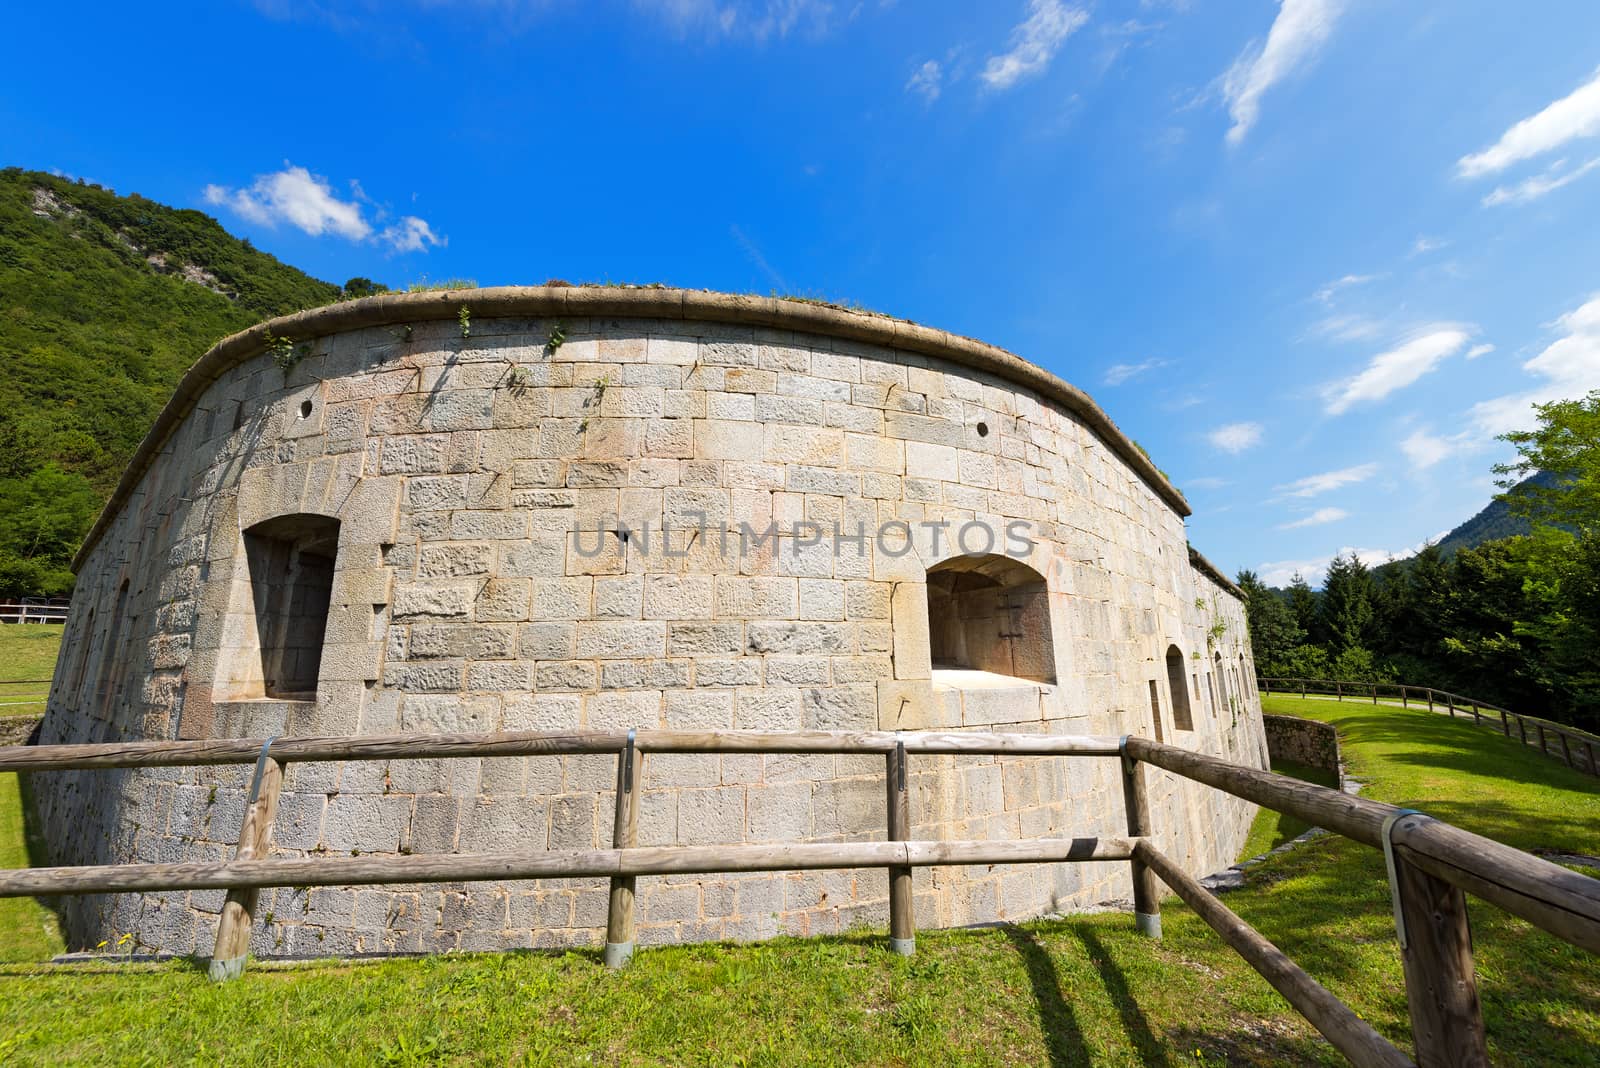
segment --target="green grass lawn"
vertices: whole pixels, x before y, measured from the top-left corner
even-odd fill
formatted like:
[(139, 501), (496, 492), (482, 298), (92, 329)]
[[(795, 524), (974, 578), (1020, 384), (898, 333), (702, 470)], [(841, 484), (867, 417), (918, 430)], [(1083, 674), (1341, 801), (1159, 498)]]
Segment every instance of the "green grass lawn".
[[(62, 966), (0, 963), (0, 1063), (745, 1064), (1181, 1065), (1343, 1063), (1303, 1020), (1178, 901), (1167, 899), (1160, 943), (1137, 937), (1127, 915), (1105, 914), (987, 929), (922, 933), (911, 961), (886, 953), (881, 932), (745, 946), (705, 945), (645, 949), (620, 975), (603, 971), (596, 952), (459, 955), (412, 960), (253, 966), (239, 982), (213, 987), (196, 964)], [(1270, 699), (1269, 710), (1335, 721), (1343, 735), (1346, 761), (1371, 797), (1409, 805), (1521, 846), (1600, 854), (1600, 794), (1589, 780), (1485, 731), (1420, 712)], [(1374, 851), (1328, 835), (1261, 864), (1227, 902), (1401, 1047), (1409, 1050), (1409, 1027), (1382, 858)], [(1600, 960), (1475, 901), (1472, 912), (1479, 981), (1494, 1062), (1591, 1066), (1600, 1041)], [(23, 854), (14, 776), (0, 776), (0, 844), (9, 867)], [(59, 943), (10, 921), (0, 928), (0, 952), (9, 960), (41, 960)], [(1262, 832), (1266, 841), (1299, 833), (1281, 822)]]
[[(1293, 840), (1310, 829), (1310, 825), (1294, 816), (1263, 808), (1258, 812), (1245, 843), (1239, 854), (1240, 861), (1256, 857), (1278, 846)], [(1334, 772), (1288, 760), (1274, 760), (1272, 766), (1275, 772), (1330, 788), (1338, 788), (1338, 776)]]
[(0, 624), (0, 717), (41, 715), (44, 710), (44, 696), (50, 687), (48, 681), (53, 673), (63, 630), (63, 626), (51, 624)]

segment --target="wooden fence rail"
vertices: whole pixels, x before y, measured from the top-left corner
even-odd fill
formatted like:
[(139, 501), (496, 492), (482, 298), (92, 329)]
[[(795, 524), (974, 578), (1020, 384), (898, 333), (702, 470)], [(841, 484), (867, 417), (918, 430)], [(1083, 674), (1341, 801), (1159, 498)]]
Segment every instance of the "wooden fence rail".
[[(1581, 947), (1600, 953), (1600, 882), (1423, 815), (1142, 738), (938, 732), (794, 732), (637, 730), (369, 736), (0, 747), (0, 771), (43, 771), (255, 763), (236, 856), (224, 863), (130, 864), (0, 871), (0, 897), (222, 888), (229, 892), (218, 927), (210, 974), (221, 981), (243, 971), (259, 889), (277, 886), (346, 885), (602, 877), (612, 880), (604, 959), (613, 968), (627, 964), (634, 946), (634, 884), (638, 876), (881, 867), (888, 873), (891, 949), (914, 953), (911, 881), (916, 866), (1127, 861), (1133, 874), (1136, 925), (1146, 935), (1161, 937), (1158, 879), (1167, 884), (1355, 1064), (1393, 1066), (1412, 1062), (1157, 848), (1145, 786), (1146, 764), (1318, 825), (1384, 851), (1389, 862), (1417, 1059), (1423, 1065), (1487, 1065), (1463, 893), (1473, 893)], [(613, 849), (271, 860), (269, 835), (287, 761), (615, 753), (618, 763)], [(839, 753), (884, 755), (887, 841), (643, 848), (635, 845), (641, 763), (649, 753)], [(1128, 836), (998, 841), (909, 841), (908, 757), (937, 754), (1120, 757)]]
[[(1520, 743), (1536, 746), (1546, 756), (1561, 760), (1570, 767), (1600, 777), (1600, 736), (1568, 725), (1511, 711), (1488, 702), (1432, 688), (1393, 683), (1354, 682), (1294, 678), (1260, 677), (1256, 682), (1261, 693), (1335, 696), (1338, 700), (1368, 698), (1376, 706), (1381, 696), (1399, 699), (1404, 708), (1414, 701), (1435, 712), (1441, 705), (1453, 719), (1458, 714), (1471, 717), (1473, 724), (1499, 730), (1505, 737), (1511, 738), (1514, 724)], [(1559, 742), (1556, 751), (1550, 748), (1551, 735)]]

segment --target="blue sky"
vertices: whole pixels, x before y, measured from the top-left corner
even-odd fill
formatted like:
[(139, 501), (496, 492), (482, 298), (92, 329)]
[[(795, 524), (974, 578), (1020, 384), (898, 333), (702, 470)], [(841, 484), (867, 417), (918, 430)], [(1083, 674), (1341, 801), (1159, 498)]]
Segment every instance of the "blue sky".
[(1517, 4), (1443, 0), (997, 0), (988, 4), (834, 0), (261, 1), (251, 4), (21, 6), (7, 16), (12, 45), (0, 93), (3, 163), (55, 170), (216, 215), (230, 230), (323, 279), (367, 275), (392, 285), (464, 276), (486, 284), (613, 280), (819, 296), (867, 306), (1001, 344), (1088, 390), (1191, 498), (1190, 540), (1227, 570), (1252, 566), (1276, 582), (1350, 547), (1377, 563), (1448, 529), (1487, 503), (1500, 432), (1528, 421), (1528, 404), (1600, 386), (1600, 6), (1586, 0)]

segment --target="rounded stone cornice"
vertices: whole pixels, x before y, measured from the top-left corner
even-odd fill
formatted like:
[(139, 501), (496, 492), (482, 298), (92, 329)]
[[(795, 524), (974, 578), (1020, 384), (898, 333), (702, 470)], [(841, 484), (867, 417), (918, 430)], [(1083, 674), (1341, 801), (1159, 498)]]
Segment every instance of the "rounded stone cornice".
[(517, 316), (568, 318), (612, 317), (744, 325), (845, 339), (941, 359), (1000, 377), (1034, 392), (1077, 416), (1180, 517), (1191, 514), (1187, 501), (1143, 452), (1084, 391), (1010, 352), (984, 342), (884, 315), (802, 300), (670, 288), (571, 286), (509, 286), (475, 289), (383, 294), (303, 311), (265, 321), (221, 340), (190, 367), (134, 454), (115, 489), (72, 563), (76, 572), (134, 490), (141, 477), (205, 390), (228, 370), (263, 352), (270, 337), (302, 340), (365, 328), (414, 322), (456, 319), (464, 305), (475, 320)]

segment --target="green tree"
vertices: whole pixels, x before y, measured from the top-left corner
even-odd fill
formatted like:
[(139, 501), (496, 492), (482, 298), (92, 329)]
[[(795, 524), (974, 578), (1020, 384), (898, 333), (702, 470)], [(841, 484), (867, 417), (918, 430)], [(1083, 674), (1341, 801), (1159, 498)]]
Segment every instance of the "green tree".
[(1265, 664), (1283, 661), (1292, 649), (1303, 642), (1305, 636), (1289, 606), (1277, 592), (1264, 585), (1253, 571), (1245, 570), (1238, 573), (1237, 582), (1246, 595), (1246, 609), (1252, 650), (1258, 663)]
[(1296, 624), (1300, 631), (1314, 642), (1318, 640), (1315, 635), (1319, 627), (1319, 616), (1317, 604), (1317, 595), (1311, 588), (1301, 573), (1297, 571), (1293, 574), (1288, 591), (1288, 602)]
[[(1513, 511), (1538, 525), (1566, 527), (1580, 536), (1600, 531), (1600, 388), (1582, 398), (1535, 405), (1540, 424), (1535, 430), (1511, 432), (1501, 437), (1517, 449), (1518, 458), (1514, 463), (1496, 465), (1494, 469), (1505, 492), (1497, 497)], [(1549, 484), (1518, 485), (1529, 476), (1542, 471), (1557, 477)]]
[(1352, 551), (1348, 556), (1341, 554), (1330, 561), (1319, 604), (1321, 624), (1335, 655), (1346, 650), (1367, 647), (1372, 634), (1374, 618), (1372, 575), (1365, 565)]

